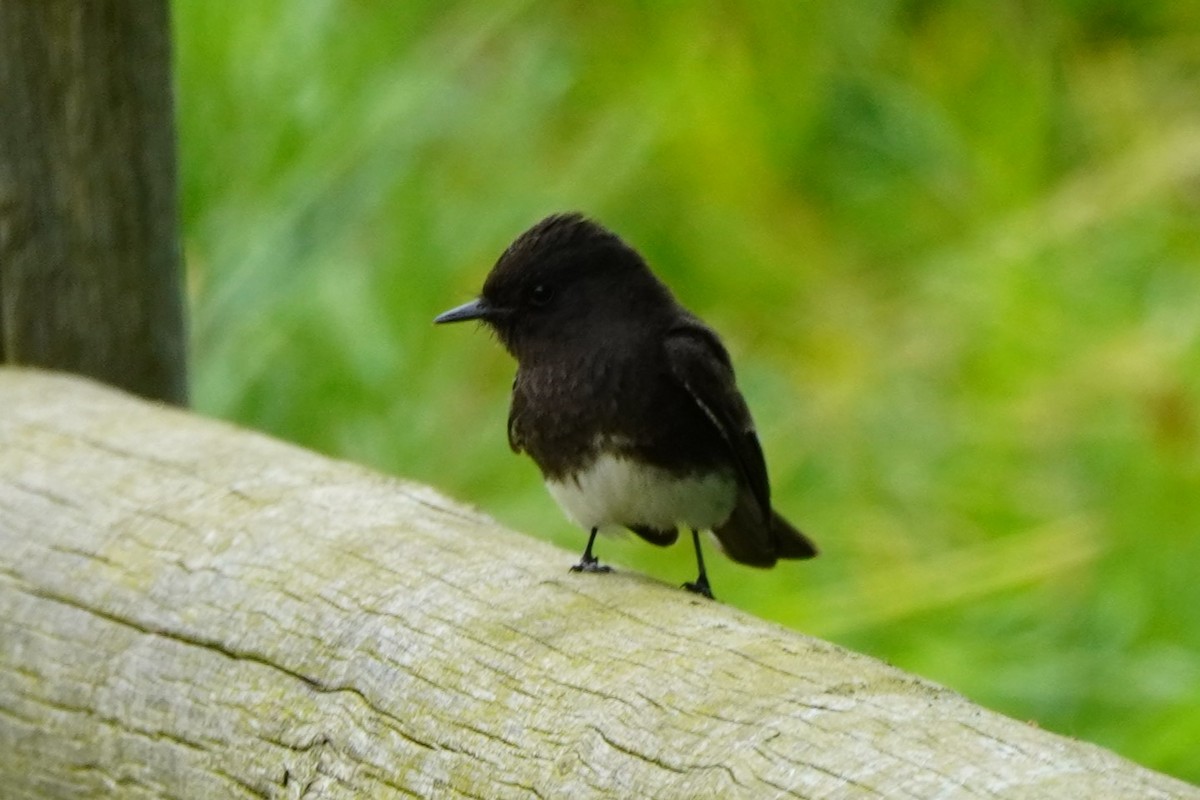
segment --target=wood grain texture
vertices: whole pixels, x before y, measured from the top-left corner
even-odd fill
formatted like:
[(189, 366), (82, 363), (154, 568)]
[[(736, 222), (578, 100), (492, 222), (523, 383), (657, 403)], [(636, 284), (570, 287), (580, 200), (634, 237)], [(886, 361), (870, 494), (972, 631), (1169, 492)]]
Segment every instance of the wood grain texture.
[(140, 401), (83, 380), (27, 370), (0, 369), (0, 784), (5, 797), (432, 797), (1200, 798), (1200, 791), (1104, 751), (989, 712), (947, 690), (878, 662), (629, 573), (570, 575), (574, 555), (511, 532), (432, 491), (214, 421)]
[(48, 367), (85, 374), (144, 396), (184, 404), (187, 396), (171, 66), (170, 25), (167, 0), (91, 0), (84, 2), (1, 0), (0, 11), (0, 362)]

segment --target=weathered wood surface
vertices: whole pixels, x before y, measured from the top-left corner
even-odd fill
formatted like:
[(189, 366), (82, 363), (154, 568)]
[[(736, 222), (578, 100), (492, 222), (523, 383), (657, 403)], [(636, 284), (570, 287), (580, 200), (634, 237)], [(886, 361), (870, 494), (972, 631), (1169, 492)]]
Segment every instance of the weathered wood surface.
[(989, 712), (947, 690), (869, 659), (632, 574), (568, 574), (574, 555), (513, 533), (431, 491), (223, 424), (133, 399), (82, 379), (0, 368), (0, 786), (4, 797), (577, 797), (1200, 798), (1200, 791), (1104, 751)]

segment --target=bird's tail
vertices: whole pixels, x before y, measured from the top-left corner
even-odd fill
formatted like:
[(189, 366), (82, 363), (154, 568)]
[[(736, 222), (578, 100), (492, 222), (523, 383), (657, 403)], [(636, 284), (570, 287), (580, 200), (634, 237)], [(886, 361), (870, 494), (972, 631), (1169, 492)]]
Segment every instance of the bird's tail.
[(776, 553), (778, 558), (789, 559), (808, 559), (814, 557), (819, 553), (815, 543), (776, 512), (772, 510), (771, 521), (771, 535), (776, 545)]
[(749, 491), (744, 491), (729, 518), (721, 525), (715, 527), (713, 531), (726, 555), (737, 562), (756, 567), (771, 567), (780, 559), (808, 559), (818, 554), (814, 543), (777, 513), (772, 511), (766, 525), (759, 507)]

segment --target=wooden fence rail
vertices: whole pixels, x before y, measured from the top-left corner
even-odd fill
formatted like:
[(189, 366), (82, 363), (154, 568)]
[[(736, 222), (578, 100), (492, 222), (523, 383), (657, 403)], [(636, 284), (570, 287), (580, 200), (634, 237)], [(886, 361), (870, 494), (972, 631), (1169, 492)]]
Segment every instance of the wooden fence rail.
[(569, 575), (573, 555), (512, 532), (432, 491), (189, 413), (141, 401), (81, 379), (28, 370), (0, 369), (0, 786), (4, 797), (577, 797), (1200, 798), (1200, 790), (1133, 764), (1099, 747), (1061, 737), (980, 708), (955, 693), (867, 658), (632, 574)]

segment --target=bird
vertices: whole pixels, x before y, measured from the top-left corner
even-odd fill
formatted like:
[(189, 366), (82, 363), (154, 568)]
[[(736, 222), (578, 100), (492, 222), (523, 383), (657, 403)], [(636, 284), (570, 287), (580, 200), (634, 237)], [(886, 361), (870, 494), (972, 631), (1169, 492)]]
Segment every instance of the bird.
[(729, 353), (716, 332), (680, 304), (639, 253), (609, 229), (578, 212), (549, 215), (518, 236), (495, 261), (477, 298), (435, 316), (436, 325), (473, 320), (486, 325), (517, 363), (507, 424), (508, 443), (515, 453), (525, 453), (538, 465), (548, 490), (566, 516), (590, 534), (575, 572), (609, 572), (593, 553), (597, 532), (626, 528), (654, 546), (675, 544), (681, 526), (691, 531), (699, 576), (682, 587), (712, 599), (699, 533), (710, 531), (723, 553), (735, 562), (766, 569), (781, 559), (809, 559), (818, 554), (815, 543), (773, 509), (764, 455), (747, 405), (737, 386)]

